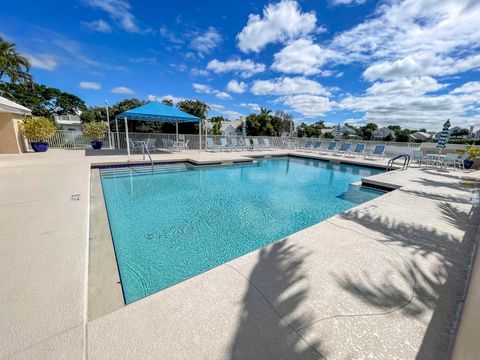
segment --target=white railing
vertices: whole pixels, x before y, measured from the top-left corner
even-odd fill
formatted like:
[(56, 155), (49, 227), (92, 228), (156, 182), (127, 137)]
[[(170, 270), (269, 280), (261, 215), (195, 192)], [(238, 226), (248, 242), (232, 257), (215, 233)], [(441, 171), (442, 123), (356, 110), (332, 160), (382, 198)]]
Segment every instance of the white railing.
[[(51, 148), (84, 149), (91, 147), (91, 141), (78, 132), (66, 130), (57, 130), (56, 134), (49, 142)], [(403, 154), (411, 155), (413, 151), (420, 148), (421, 144), (417, 143), (384, 142), (378, 141), (349, 140), (341, 140), (340, 143), (352, 143), (352, 149), (356, 143), (366, 143), (366, 151), (370, 151), (374, 149), (375, 145), (382, 144), (386, 144), (386, 155), (393, 156)], [(155, 148), (164, 148), (165, 140), (176, 140), (176, 134), (152, 133), (141, 133), (129, 132), (129, 138), (133, 140), (140, 140), (145, 141), (149, 139), (155, 139)], [(119, 132), (117, 142), (117, 133), (111, 132), (111, 142), (106, 134), (103, 140), (104, 142), (103, 148), (111, 148), (126, 149), (126, 138), (124, 132)], [(332, 139), (312, 138), (302, 138), (294, 138), (289, 141), (297, 148), (302, 148), (309, 140), (314, 142), (319, 141), (326, 143), (333, 141)], [(273, 148), (284, 148), (285, 138), (279, 137), (255, 136), (249, 136), (250, 139), (257, 138), (267, 138)], [(179, 137), (183, 137), (188, 144), (189, 149), (199, 149), (199, 135), (193, 134), (183, 134)], [(223, 137), (227, 138), (229, 144), (232, 137), (216, 135), (208, 135), (208, 137), (213, 139), (215, 144), (220, 145), (220, 139)], [(202, 148), (205, 149), (205, 135), (202, 135)], [(234, 136), (239, 140), (242, 136)]]

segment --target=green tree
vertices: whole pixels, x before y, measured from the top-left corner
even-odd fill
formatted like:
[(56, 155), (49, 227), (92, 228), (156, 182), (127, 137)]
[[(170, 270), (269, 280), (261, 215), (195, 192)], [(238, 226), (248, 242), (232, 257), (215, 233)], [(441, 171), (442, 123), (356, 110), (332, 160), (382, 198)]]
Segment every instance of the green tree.
[(371, 139), (373, 136), (373, 132), (378, 129), (378, 125), (374, 123), (368, 123), (364, 126), (362, 126), (357, 129), (357, 136), (363, 139), (364, 140), (371, 140)]
[[(164, 123), (159, 122), (147, 121), (131, 121), (128, 123), (129, 127), (129, 131), (136, 132), (157, 132), (161, 131), (164, 127)], [(124, 112), (146, 104), (146, 101), (133, 98), (125, 99), (115, 104), (111, 108), (111, 113), (110, 115), (112, 119), (116, 116)], [(125, 131), (124, 121), (119, 121), (119, 131)], [(113, 125), (113, 121), (111, 121), (111, 126)]]
[[(185, 112), (195, 116), (203, 120), (206, 120), (208, 116), (208, 112), (210, 108), (206, 103), (198, 100), (183, 100), (177, 103), (177, 108)], [(179, 131), (183, 133), (198, 133), (198, 123), (180, 123), (179, 126)]]
[(211, 118), (210, 117), (209, 122), (213, 123), (212, 132), (213, 135), (221, 135), (221, 126), (224, 121), (225, 123), (225, 118), (222, 116), (215, 116)]
[[(81, 118), (82, 123), (99, 122), (106, 121), (106, 111), (105, 107), (96, 106), (92, 106), (87, 109), (81, 113), (80, 120)], [(114, 112), (112, 110), (110, 107), (109, 110), (110, 114)]]
[(30, 65), (28, 58), (18, 53), (15, 48), (15, 44), (6, 41), (0, 36), (0, 81), (3, 81), (6, 76), (12, 83), (21, 83), (23, 84), (31, 82), (32, 78), (29, 73)]
[(403, 130), (396, 131), (395, 134), (395, 140), (398, 142), (409, 142), (410, 140), (410, 131), (407, 129), (401, 129)]
[(173, 107), (174, 106), (173, 101), (174, 100), (168, 99), (163, 99), (161, 102), (166, 105)]
[(63, 115), (66, 114), (76, 114), (87, 109), (83, 100), (76, 96), (62, 91), (56, 88), (53, 88), (33, 83), (33, 82), (28, 85), (12, 83), (1, 83), (0, 88), (7, 98), (27, 107), (32, 110), (32, 115), (36, 116), (51, 117), (55, 114)]
[(287, 113), (283, 111), (276, 111), (274, 115), (282, 119), (282, 131), (288, 133), (290, 133), (291, 130), (294, 125), (294, 118), (292, 114)]

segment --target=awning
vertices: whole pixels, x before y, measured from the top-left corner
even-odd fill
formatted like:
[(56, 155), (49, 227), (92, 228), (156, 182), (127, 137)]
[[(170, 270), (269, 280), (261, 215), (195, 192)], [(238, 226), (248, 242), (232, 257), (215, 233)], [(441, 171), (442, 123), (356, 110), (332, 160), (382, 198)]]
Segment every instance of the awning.
[(0, 112), (11, 113), (18, 114), (27, 115), (31, 114), (31, 110), (23, 106), (3, 97), (0, 97)]
[(117, 119), (122, 119), (127, 118), (128, 120), (141, 121), (172, 122), (174, 123), (183, 122), (201, 122), (200, 118), (184, 112), (176, 108), (169, 106), (157, 101), (154, 101), (133, 109), (124, 112), (116, 116)]

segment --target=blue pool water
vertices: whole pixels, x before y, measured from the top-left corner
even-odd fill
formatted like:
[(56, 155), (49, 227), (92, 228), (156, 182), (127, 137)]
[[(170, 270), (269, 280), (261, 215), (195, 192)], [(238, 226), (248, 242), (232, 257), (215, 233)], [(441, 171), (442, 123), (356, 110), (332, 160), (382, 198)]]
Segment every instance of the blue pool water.
[(350, 184), (364, 177), (383, 172), (378, 169), (294, 158), (282, 158), (259, 161), (253, 164), (194, 168), (183, 164), (160, 168), (154, 173), (138, 169), (115, 171), (102, 171), (102, 183), (115, 250), (126, 303), (132, 302), (280, 239), (382, 194), (381, 192), (359, 188)]

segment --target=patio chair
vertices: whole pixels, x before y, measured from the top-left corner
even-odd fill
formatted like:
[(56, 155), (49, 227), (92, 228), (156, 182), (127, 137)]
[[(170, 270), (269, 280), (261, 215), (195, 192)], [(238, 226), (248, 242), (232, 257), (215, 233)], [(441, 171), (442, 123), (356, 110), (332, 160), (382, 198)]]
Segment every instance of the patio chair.
[(367, 159), (371, 160), (375, 160), (385, 157), (385, 150), (386, 146), (383, 144), (378, 144), (380, 145), (376, 145), (374, 149), (370, 154), (366, 154), (364, 158)]
[(272, 148), (270, 142), (268, 138), (263, 138), (264, 148), (266, 150), (272, 150)]
[(246, 137), (242, 139), (243, 141), (243, 146), (245, 150), (252, 150), (252, 146), (249, 138), (247, 137)]
[(465, 166), (464, 161), (468, 159), (470, 155), (468, 154), (461, 154), (455, 161), (455, 165), (458, 165), (459, 169), (464, 170), (465, 170)]
[(344, 155), (348, 153), (350, 150), (352, 144), (350, 143), (345, 143), (343, 144), (342, 144), (341, 148), (333, 152), (333, 155), (338, 156)]
[(413, 150), (412, 162), (413, 161), (415, 161), (421, 168), (422, 164), (427, 164), (428, 162), (428, 160), (425, 155), (421, 150)]
[(357, 143), (352, 151), (344, 155), (347, 157), (359, 157), (359, 156), (364, 154), (365, 149), (366, 145), (365, 143)]
[(261, 150), (263, 149), (260, 144), (257, 138), (253, 138), (253, 150)]
[(132, 153), (136, 150), (137, 150), (141, 151), (142, 147), (142, 143), (139, 141), (135, 140), (135, 141), (130, 138), (127, 140), (129, 140), (130, 146), (130, 150)]
[(162, 139), (163, 148), (164, 150), (168, 150), (173, 149), (173, 140), (169, 139)]
[(334, 152), (337, 145), (337, 142), (333, 141), (331, 141), (326, 148), (320, 149), (319, 148), (319, 153), (325, 155)]
[(450, 166), (452, 166), (455, 171), (456, 164), (458, 163), (456, 163), (459, 157), (459, 154), (452, 153), (448, 153), (436, 164), (438, 165), (442, 168)]
[(145, 143), (145, 147), (149, 152), (156, 151), (156, 139), (149, 138)]
[(312, 151), (316, 151), (320, 149), (322, 144), (322, 141), (316, 141), (314, 144), (312, 149), (310, 150)]

